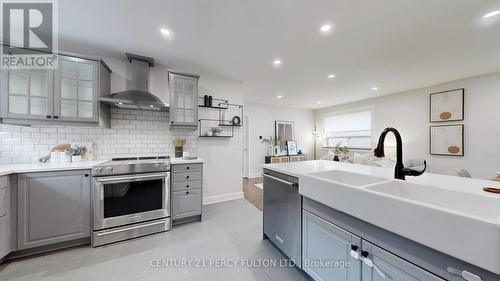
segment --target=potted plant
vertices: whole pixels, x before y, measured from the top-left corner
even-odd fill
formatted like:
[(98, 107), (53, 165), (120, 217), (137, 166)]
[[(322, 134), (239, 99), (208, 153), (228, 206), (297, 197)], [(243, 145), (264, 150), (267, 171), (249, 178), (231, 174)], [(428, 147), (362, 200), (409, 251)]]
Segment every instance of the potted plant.
[(269, 147), (268, 148), (268, 154), (271, 156), (278, 156), (280, 153), (280, 143), (278, 139), (274, 138), (271, 136), (272, 137), (262, 139), (261, 143), (267, 143)]
[(85, 159), (86, 159), (87, 148), (84, 146), (80, 146), (76, 145), (76, 146), (66, 149), (66, 154), (70, 155), (71, 157), (71, 162), (79, 162)]
[(174, 139), (173, 142), (175, 149), (175, 157), (178, 158), (183, 157), (183, 147), (186, 142), (186, 140), (184, 139)]
[(334, 152), (335, 156), (334, 157), (334, 161), (340, 162), (339, 161), (343, 162), (347, 162), (350, 158), (350, 149), (346, 146), (341, 146), (341, 142), (339, 142), (334, 148)]
[(213, 127), (209, 129), (208, 134), (210, 136), (219, 136), (219, 135), (222, 131), (223, 130), (217, 127)]

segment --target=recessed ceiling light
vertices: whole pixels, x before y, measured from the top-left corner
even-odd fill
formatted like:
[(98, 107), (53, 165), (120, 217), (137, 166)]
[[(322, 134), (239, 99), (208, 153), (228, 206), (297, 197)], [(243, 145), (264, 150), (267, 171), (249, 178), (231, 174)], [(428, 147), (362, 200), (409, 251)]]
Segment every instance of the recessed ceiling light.
[(322, 101), (317, 101), (317, 104), (322, 104)]
[(273, 61), (273, 65), (277, 67), (280, 66), (281, 66), (282, 62), (280, 59), (276, 59)]
[(500, 10), (494, 10), (496, 11), (492, 11), (484, 15), (483, 18), (490, 18), (496, 16), (500, 14)]
[(120, 105), (123, 105), (123, 103), (121, 102), (117, 103)]
[(329, 74), (327, 77), (330, 79), (334, 78), (337, 76), (334, 74)]
[(373, 91), (376, 91), (380, 89), (376, 86), (375, 86), (371, 88)]
[(171, 34), (170, 30), (169, 30), (165, 28), (161, 28), (160, 31), (163, 35), (169, 36)]
[(149, 107), (153, 108), (155, 106), (153, 105), (149, 105)]
[(282, 95), (277, 95), (277, 98), (280, 99), (284, 96)]
[(320, 31), (323, 32), (329, 32), (331, 30), (332, 26), (331, 24), (325, 24), (321, 26)]

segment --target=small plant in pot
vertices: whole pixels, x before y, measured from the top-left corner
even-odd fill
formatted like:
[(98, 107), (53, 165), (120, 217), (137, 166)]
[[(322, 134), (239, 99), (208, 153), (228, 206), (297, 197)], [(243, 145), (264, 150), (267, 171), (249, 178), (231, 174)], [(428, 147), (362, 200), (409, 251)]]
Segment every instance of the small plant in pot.
[(173, 142), (175, 149), (175, 157), (178, 158), (183, 157), (183, 147), (186, 142), (186, 140), (184, 139), (174, 139)]
[(211, 132), (211, 136), (219, 136), (222, 131), (220, 128), (216, 127), (212, 127), (211, 129), (210, 127), (209, 134), (209, 136)]
[(86, 159), (87, 148), (84, 146), (77, 146), (79, 145), (66, 149), (66, 153), (71, 156), (71, 161), (74, 162), (79, 162), (85, 159)]
[(341, 146), (341, 142), (339, 142), (334, 148), (334, 152), (335, 156), (334, 157), (334, 161), (341, 162), (348, 162), (350, 159), (350, 149), (346, 146)]

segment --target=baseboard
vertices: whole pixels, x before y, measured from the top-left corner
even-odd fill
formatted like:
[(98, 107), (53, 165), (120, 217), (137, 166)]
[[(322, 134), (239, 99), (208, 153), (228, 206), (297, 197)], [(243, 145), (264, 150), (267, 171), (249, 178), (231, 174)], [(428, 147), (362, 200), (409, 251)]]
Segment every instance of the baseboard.
[(244, 193), (242, 192), (238, 192), (234, 193), (231, 193), (220, 195), (208, 197), (205, 197), (203, 200), (203, 205), (207, 205), (217, 203), (233, 200), (238, 199), (244, 198)]
[(258, 173), (252, 173), (248, 175), (248, 178), (261, 178), (262, 176), (262, 172)]

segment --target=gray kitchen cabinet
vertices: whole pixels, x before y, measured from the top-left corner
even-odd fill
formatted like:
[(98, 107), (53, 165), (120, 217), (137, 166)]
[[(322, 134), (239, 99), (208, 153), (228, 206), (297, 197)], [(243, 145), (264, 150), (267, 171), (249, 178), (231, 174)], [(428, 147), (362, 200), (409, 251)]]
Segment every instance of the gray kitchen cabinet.
[[(302, 256), (303, 254), (302, 269), (316, 281), (361, 281), (361, 262), (355, 256), (359, 254), (361, 249), (361, 238), (354, 235), (307, 211), (303, 211), (303, 243)], [(332, 262), (332, 264), (321, 264), (320, 261)], [(350, 254), (353, 250), (353, 255)]]
[(4, 83), (0, 83), (0, 116), (2, 123), (26, 125), (41, 124), (66, 124), (77, 124), (95, 125), (104, 120), (104, 126), (108, 126), (107, 122), (106, 109), (97, 101), (100, 95), (109, 94), (110, 70), (103, 61), (96, 59), (84, 58), (77, 55), (68, 55), (58, 54), (58, 69), (32, 69), (10, 70), (4, 69), (0, 71), (1, 79)]
[(74, 171), (18, 174), (18, 195), (17, 202), (18, 220), (17, 224), (18, 232), (18, 250), (31, 248), (90, 237), (90, 201), (91, 183), (89, 170), (78, 170)]
[(362, 270), (363, 281), (446, 281), (432, 274), (427, 271), (416, 266), (364, 240), (362, 248), (364, 253), (369, 261), (368, 263), (363, 263)]
[(10, 186), (8, 186), (8, 181), (7, 176), (2, 176), (4, 177), (0, 177), (0, 260), (10, 253), (11, 249), (11, 226), (10, 197)]
[(54, 118), (63, 121), (94, 122), (98, 122), (98, 82), (99, 63), (97, 61), (59, 55), (59, 67), (55, 74), (54, 109)]
[(202, 216), (202, 164), (198, 163), (192, 164), (182, 164), (172, 165), (171, 187), (172, 201), (172, 223), (177, 224), (189, 221), (197, 220), (201, 220)]
[(17, 119), (26, 119), (43, 120), (52, 119), (53, 111), (53, 79), (54, 71), (44, 69), (40, 70), (34, 69), (28, 69), (10, 70), (2, 69), (1, 74), (1, 104), (0, 113), (2, 118)]
[(180, 191), (173, 192), (173, 200), (172, 209), (173, 207), (172, 215), (174, 219), (178, 219), (195, 216), (201, 214), (202, 202), (201, 189), (192, 190)]
[(191, 129), (197, 129), (198, 125), (198, 84), (199, 76), (197, 75), (181, 73), (169, 71), (170, 106), (169, 112), (170, 122), (170, 128)]

